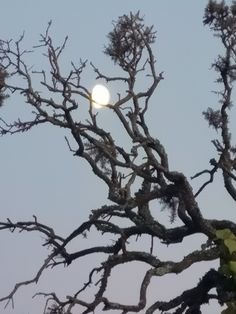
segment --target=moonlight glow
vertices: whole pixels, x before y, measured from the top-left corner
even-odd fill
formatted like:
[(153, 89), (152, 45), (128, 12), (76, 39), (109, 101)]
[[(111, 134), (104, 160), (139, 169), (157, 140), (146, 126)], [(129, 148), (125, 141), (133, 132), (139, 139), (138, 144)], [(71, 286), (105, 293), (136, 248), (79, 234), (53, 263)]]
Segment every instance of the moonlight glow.
[(94, 108), (102, 108), (102, 107), (107, 105), (108, 104), (110, 99), (110, 95), (109, 91), (105, 86), (98, 84), (97, 86), (96, 84), (92, 90), (92, 96), (93, 104)]

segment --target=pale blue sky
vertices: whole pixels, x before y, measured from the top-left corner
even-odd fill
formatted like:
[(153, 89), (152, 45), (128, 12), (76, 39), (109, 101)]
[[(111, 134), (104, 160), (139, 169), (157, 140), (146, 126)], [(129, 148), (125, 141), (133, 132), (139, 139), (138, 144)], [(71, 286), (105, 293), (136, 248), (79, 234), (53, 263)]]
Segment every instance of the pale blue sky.
[[(112, 76), (116, 71), (113, 65), (102, 52), (106, 41), (106, 35), (112, 28), (111, 22), (124, 13), (140, 11), (148, 25), (154, 24), (157, 34), (157, 40), (153, 48), (157, 61), (158, 71), (164, 71), (164, 77), (152, 100), (148, 117), (153, 136), (161, 139), (169, 154), (171, 170), (182, 170), (189, 177), (198, 171), (208, 167), (208, 160), (216, 155), (209, 141), (217, 136), (209, 129), (201, 114), (207, 107), (215, 104), (218, 99), (210, 92), (218, 87), (214, 82), (216, 75), (210, 68), (211, 63), (219, 52), (220, 47), (215, 37), (201, 24), (206, 0), (187, 0), (175, 1), (167, 0), (145, 1), (141, 0), (99, 1), (24, 0), (18, 1), (9, 0), (2, 3), (3, 13), (0, 20), (1, 37), (5, 39), (12, 38), (17, 39), (25, 30), (25, 48), (29, 49), (36, 44), (40, 34), (45, 30), (48, 21), (52, 19), (52, 36), (59, 43), (69, 34), (69, 41), (62, 67), (66, 70), (72, 60), (87, 59)], [(88, 217), (90, 209), (97, 208), (106, 203), (106, 189), (94, 176), (85, 162), (75, 158), (68, 150), (64, 137), (64, 131), (50, 127), (44, 126), (25, 134), (0, 138), (1, 154), (1, 220), (8, 218), (30, 220), (34, 213), (41, 221), (52, 225), (58, 233), (66, 235)], [(30, 279), (46, 256), (47, 251), (40, 246), (42, 240), (38, 235), (1, 233), (0, 242), (2, 253), (0, 277), (0, 296), (5, 295), (12, 288), (15, 281)], [(31, 300), (31, 295), (40, 290), (50, 291), (57, 289), (61, 295), (67, 295), (87, 280), (86, 270), (95, 257), (89, 257), (88, 263), (84, 260), (71, 266), (69, 270), (56, 271), (44, 275), (38, 287), (32, 286), (21, 290), (15, 298), (15, 310), (8, 308), (0, 313), (25, 314), (42, 314), (42, 300)], [(233, 203), (220, 189), (222, 182), (218, 178), (215, 183), (199, 196), (199, 201), (205, 217), (228, 218), (234, 219)], [(173, 297), (185, 287), (190, 287), (198, 281), (199, 269), (204, 273), (204, 266), (194, 266), (177, 280), (173, 275), (166, 278), (158, 278), (153, 284), (155, 293), (150, 298), (154, 300), (155, 295), (166, 298), (170, 292)], [(179, 258), (198, 245), (195, 238), (191, 238), (176, 247), (160, 248), (164, 258)], [(7, 102), (0, 114), (9, 120), (22, 112), (27, 113), (28, 109), (20, 98), (12, 97)], [(119, 287), (124, 279), (115, 273), (117, 284), (110, 288), (118, 298), (126, 297)], [(84, 76), (84, 84), (90, 88), (94, 85), (94, 74), (89, 70)], [(108, 111), (104, 111), (101, 116), (102, 122), (110, 128), (114, 124)], [(131, 276), (130, 282), (134, 282), (137, 277), (138, 267), (128, 266), (128, 271), (123, 272)], [(29, 60), (37, 67), (42, 67), (45, 61), (39, 55)], [(137, 292), (133, 288), (128, 297), (133, 303), (137, 300)], [(75, 244), (74, 248), (88, 245), (92, 245), (93, 241)], [(211, 314), (216, 313), (216, 308), (206, 308), (206, 313)], [(165, 222), (168, 212), (160, 212), (160, 216)], [(116, 86), (110, 86), (113, 97), (116, 92)], [(154, 283), (159, 287), (161, 291), (155, 290)], [(61, 284), (61, 275), (65, 284)], [(196, 181), (194, 187), (201, 183)], [(91, 240), (99, 241), (92, 236)]]

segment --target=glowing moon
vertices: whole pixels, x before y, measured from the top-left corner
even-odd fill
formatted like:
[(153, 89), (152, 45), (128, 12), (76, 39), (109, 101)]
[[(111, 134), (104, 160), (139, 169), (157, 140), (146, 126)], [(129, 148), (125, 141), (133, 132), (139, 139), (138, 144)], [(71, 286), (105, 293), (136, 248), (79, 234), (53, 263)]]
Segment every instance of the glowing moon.
[(94, 108), (98, 108), (97, 109), (101, 108), (109, 103), (110, 98), (110, 94), (108, 89), (104, 86), (100, 84), (98, 84), (94, 86), (92, 90), (92, 99)]

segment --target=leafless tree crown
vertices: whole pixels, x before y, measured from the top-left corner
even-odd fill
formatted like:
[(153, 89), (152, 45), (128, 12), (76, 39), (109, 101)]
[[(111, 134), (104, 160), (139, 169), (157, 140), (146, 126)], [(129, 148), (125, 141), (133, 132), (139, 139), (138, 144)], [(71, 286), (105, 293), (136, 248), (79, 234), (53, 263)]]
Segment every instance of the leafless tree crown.
[[(107, 105), (105, 110), (109, 110), (116, 115), (131, 144), (129, 148), (122, 147), (108, 130), (101, 126), (91, 98), (91, 92), (83, 83), (83, 72), (89, 64), (81, 60), (78, 66), (72, 62), (70, 71), (65, 76), (60, 66), (60, 59), (66, 46), (67, 37), (60, 47), (55, 46), (50, 35), (50, 22), (45, 33), (41, 35), (40, 43), (33, 50), (44, 49), (49, 63), (50, 70), (31, 69), (25, 61), (30, 51), (22, 49), (23, 35), (17, 42), (1, 40), (0, 51), (0, 92), (17, 93), (33, 108), (32, 120), (8, 122), (1, 116), (0, 133), (4, 135), (28, 131), (38, 125), (47, 123), (70, 131), (71, 137), (66, 139), (69, 150), (77, 157), (87, 161), (95, 175), (107, 185), (109, 203), (91, 211), (89, 218), (74, 230), (66, 237), (61, 237), (51, 227), (39, 222), (36, 216), (32, 221), (15, 222), (10, 219), (0, 223), (0, 230), (8, 229), (12, 232), (19, 230), (29, 232), (36, 230), (46, 237), (45, 245), (50, 247), (51, 251), (34, 278), (17, 284), (9, 294), (1, 298), (0, 301), (13, 302), (14, 295), (21, 286), (38, 282), (45, 269), (63, 264), (68, 266), (79, 258), (98, 253), (104, 253), (104, 261), (89, 272), (87, 282), (79, 284), (78, 290), (72, 295), (59, 299), (55, 292), (43, 292), (36, 294), (46, 297), (45, 313), (94, 313), (99, 305), (106, 311), (119, 310), (122, 314), (143, 311), (150, 314), (158, 310), (164, 313), (201, 313), (201, 306), (215, 298), (221, 304), (227, 304), (229, 310), (234, 309), (236, 293), (234, 278), (236, 273), (234, 268), (236, 247), (236, 225), (233, 221), (204, 219), (196, 197), (213, 182), (217, 173), (222, 174), (225, 188), (232, 199), (236, 201), (236, 149), (232, 142), (229, 127), (229, 116), (232, 105), (232, 90), (236, 75), (236, 2), (229, 6), (222, 2), (210, 1), (205, 10), (204, 24), (209, 26), (223, 44), (225, 54), (219, 56), (212, 65), (217, 72), (221, 89), (218, 93), (220, 100), (217, 109), (209, 108), (203, 113), (210, 126), (217, 130), (221, 137), (212, 141), (217, 153), (210, 160), (209, 168), (196, 173), (191, 179), (204, 175), (210, 176), (197, 191), (193, 191), (190, 181), (182, 172), (174, 171), (169, 164), (167, 151), (159, 139), (152, 136), (146, 123), (146, 115), (154, 92), (163, 78), (163, 74), (158, 72), (152, 46), (156, 38), (156, 34), (152, 27), (147, 27), (139, 13), (121, 16), (114, 24), (114, 28), (108, 35), (109, 42), (104, 52), (123, 70), (123, 76), (108, 76), (91, 63), (97, 79), (104, 79), (109, 85), (115, 81), (125, 83), (126, 89), (114, 102)], [(201, 278), (196, 286), (167, 301), (160, 301), (157, 294), (154, 304), (149, 304), (147, 292), (152, 278), (181, 273), (196, 263), (220, 259), (222, 267), (217, 270), (211, 269)], [(142, 280), (137, 304), (120, 303), (107, 297), (107, 288), (113, 269), (120, 265), (137, 261), (149, 266)], [(200, 250), (194, 250), (179, 261), (165, 260), (153, 253), (155, 238), (164, 245), (173, 245), (194, 234), (204, 234), (207, 240)], [(108, 234), (115, 242), (102, 246), (93, 246), (86, 249), (70, 252), (67, 247), (73, 240), (85, 236), (92, 229), (102, 236)], [(151, 206), (154, 199), (156, 208), (163, 206), (169, 208), (173, 225), (169, 228), (159, 221), (158, 216)], [(131, 243), (135, 236), (138, 240), (144, 235), (150, 237), (150, 248), (133, 250)], [(89, 119), (83, 121), (76, 120), (74, 113), (80, 110), (81, 102), (87, 102)], [(147, 74), (151, 79), (149, 88), (136, 92), (136, 78), (141, 75), (145, 79)], [(94, 285), (96, 292), (89, 302), (83, 300), (83, 293)], [(40, 90), (34, 88), (34, 77), (41, 77)], [(18, 80), (7, 80), (6, 72), (12, 79), (17, 76)], [(96, 275), (100, 275), (99, 283), (94, 282)], [(20, 80), (19, 84), (11, 83)], [(216, 292), (210, 292), (216, 287)]]

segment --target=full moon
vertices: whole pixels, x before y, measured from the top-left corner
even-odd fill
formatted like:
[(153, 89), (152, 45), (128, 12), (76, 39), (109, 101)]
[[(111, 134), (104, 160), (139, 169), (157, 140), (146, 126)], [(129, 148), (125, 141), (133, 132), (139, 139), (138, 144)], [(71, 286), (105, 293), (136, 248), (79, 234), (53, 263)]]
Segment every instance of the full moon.
[(108, 89), (104, 86), (100, 84), (98, 84), (94, 86), (92, 90), (92, 95), (93, 107), (97, 109), (101, 108), (105, 106), (109, 103), (110, 98), (110, 94)]

